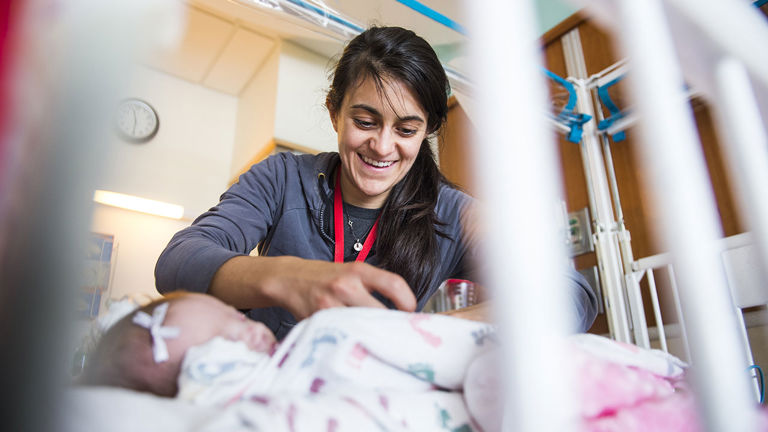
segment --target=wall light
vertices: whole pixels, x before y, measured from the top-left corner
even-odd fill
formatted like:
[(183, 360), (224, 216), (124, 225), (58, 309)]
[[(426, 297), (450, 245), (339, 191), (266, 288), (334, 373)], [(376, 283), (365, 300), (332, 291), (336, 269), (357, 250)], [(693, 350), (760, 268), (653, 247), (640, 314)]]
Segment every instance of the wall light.
[(185, 210), (182, 206), (119, 193), (101, 190), (94, 191), (94, 202), (140, 212), (175, 219), (181, 219)]

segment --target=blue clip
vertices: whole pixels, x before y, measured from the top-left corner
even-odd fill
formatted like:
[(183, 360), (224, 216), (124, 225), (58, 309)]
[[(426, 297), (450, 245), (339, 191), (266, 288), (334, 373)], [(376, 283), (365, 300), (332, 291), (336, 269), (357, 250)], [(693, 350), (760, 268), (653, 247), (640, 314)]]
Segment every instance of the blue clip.
[(573, 111), (577, 102), (577, 96), (573, 84), (548, 70), (541, 68), (548, 77), (564, 87), (568, 91), (569, 95), (568, 101), (562, 111), (557, 114), (557, 119), (562, 121), (570, 127), (570, 131), (566, 138), (569, 142), (580, 143), (583, 132), (583, 125), (593, 118), (589, 114), (577, 113)]
[(755, 7), (759, 8), (766, 4), (768, 4), (768, 0), (755, 0), (753, 4)]
[[(616, 121), (624, 117), (624, 115), (612, 100), (608, 92), (608, 88), (620, 81), (623, 77), (620, 76), (606, 84), (597, 88), (597, 92), (600, 99), (611, 115), (607, 118), (599, 122), (598, 126), (598, 130), (606, 130)], [(616, 143), (626, 139), (626, 135), (624, 131), (621, 131), (611, 136)]]

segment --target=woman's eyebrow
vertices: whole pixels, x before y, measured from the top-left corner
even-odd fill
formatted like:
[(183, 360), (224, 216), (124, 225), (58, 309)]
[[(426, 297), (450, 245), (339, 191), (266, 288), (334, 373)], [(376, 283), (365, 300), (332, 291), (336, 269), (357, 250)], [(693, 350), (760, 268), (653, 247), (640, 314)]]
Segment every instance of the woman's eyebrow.
[[(356, 104), (350, 107), (353, 109), (362, 109), (377, 117), (383, 117), (381, 113), (375, 108), (369, 105), (363, 104)], [(426, 122), (419, 116), (417, 115), (407, 115), (409, 116), (398, 117), (398, 122), (414, 121), (424, 123)]]

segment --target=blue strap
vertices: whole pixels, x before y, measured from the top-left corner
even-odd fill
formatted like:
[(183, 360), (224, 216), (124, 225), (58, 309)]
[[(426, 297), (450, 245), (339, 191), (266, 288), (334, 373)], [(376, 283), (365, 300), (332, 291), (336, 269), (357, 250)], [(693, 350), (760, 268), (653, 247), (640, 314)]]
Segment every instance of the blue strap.
[[(606, 130), (616, 121), (624, 117), (624, 115), (612, 100), (608, 92), (608, 88), (619, 82), (624, 76), (620, 76), (604, 85), (597, 88), (597, 92), (600, 99), (604, 106), (608, 109), (610, 116), (607, 118), (599, 122), (598, 126), (598, 130)], [(627, 138), (624, 131), (621, 131), (611, 136), (615, 142), (620, 142)]]
[(583, 125), (593, 118), (589, 115), (572, 111), (576, 108), (577, 98), (575, 89), (572, 83), (546, 69), (542, 68), (542, 70), (548, 77), (564, 87), (568, 91), (569, 95), (567, 104), (561, 112), (557, 114), (557, 119), (565, 123), (570, 127), (570, 131), (566, 138), (571, 142), (576, 143), (580, 143), (583, 132)]
[(454, 30), (461, 34), (466, 36), (466, 31), (464, 27), (446, 16), (432, 9), (420, 2), (415, 0), (397, 0), (398, 2), (424, 15), (429, 18)]
[(754, 6), (759, 8), (764, 5), (768, 3), (768, 0), (757, 0), (753, 2)]

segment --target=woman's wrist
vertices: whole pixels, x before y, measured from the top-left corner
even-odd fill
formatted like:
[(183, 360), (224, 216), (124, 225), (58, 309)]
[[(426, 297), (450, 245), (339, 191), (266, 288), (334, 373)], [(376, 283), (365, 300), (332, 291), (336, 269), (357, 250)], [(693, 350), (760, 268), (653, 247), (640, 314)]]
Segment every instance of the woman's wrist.
[(269, 273), (271, 259), (266, 257), (242, 256), (237, 256), (225, 262), (214, 275), (208, 293), (240, 309), (272, 306), (278, 303), (274, 298), (275, 289), (270, 289), (272, 284), (270, 281), (275, 279)]

